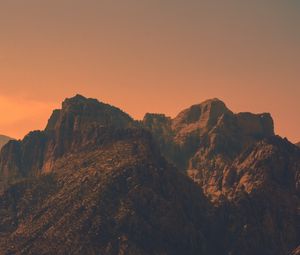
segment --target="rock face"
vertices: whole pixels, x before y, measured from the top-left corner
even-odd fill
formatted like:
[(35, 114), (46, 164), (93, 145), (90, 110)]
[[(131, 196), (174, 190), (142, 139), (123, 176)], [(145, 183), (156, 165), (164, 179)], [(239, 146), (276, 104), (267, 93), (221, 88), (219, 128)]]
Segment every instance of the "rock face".
[(88, 99), (78, 95), (72, 98), (66, 99), (62, 104), (62, 109), (53, 112), (44, 131), (35, 131), (30, 133), (21, 141), (12, 141), (7, 144), (0, 155), (0, 187), (2, 181), (2, 187), (18, 179), (35, 176), (43, 173), (52, 171), (54, 163), (60, 158), (67, 154), (75, 153), (79, 150), (92, 149), (113, 139), (119, 139), (115, 134), (120, 129), (124, 130), (136, 124), (131, 117), (119, 109), (109, 105), (101, 103), (94, 99)]
[(300, 242), (300, 149), (285, 139), (274, 135), (273, 120), (269, 114), (233, 113), (218, 99), (209, 100), (185, 110), (173, 119), (161, 114), (146, 114), (143, 122), (138, 122), (117, 108), (78, 95), (64, 101), (62, 109), (54, 111), (44, 131), (32, 132), (21, 141), (12, 141), (5, 145), (0, 155), (0, 254), (87, 254), (174, 255), (179, 254), (230, 255), (275, 255), (298, 254)]
[(249, 148), (235, 159), (233, 163), (223, 172), (222, 185), (222, 192), (226, 202), (221, 202), (221, 206), (226, 212), (228, 204), (232, 219), (227, 222), (232, 231), (230, 233), (232, 245), (230, 245), (232, 254), (238, 254), (241, 248), (246, 247), (251, 247), (245, 254), (288, 254), (291, 249), (299, 244), (300, 230), (300, 213), (299, 215), (300, 201), (299, 197), (300, 193), (300, 150), (286, 140), (274, 136), (258, 142)]
[(0, 151), (1, 149), (8, 141), (13, 140), (12, 138), (2, 135), (0, 135)]
[[(161, 119), (161, 115), (147, 114), (143, 121), (145, 127), (152, 132), (155, 139), (160, 146), (163, 154), (167, 159), (175, 164), (180, 169), (187, 171), (190, 176), (204, 188), (205, 192), (213, 196), (219, 196), (222, 192), (222, 180), (223, 172), (227, 166), (231, 164), (244, 150), (262, 139), (274, 136), (274, 132), (273, 121), (269, 113), (260, 114), (242, 113), (235, 114), (230, 111), (223, 102), (217, 99), (213, 99), (204, 102), (198, 105), (194, 105), (178, 114), (178, 116), (173, 119), (165, 117)], [(161, 121), (156, 121), (159, 117)], [(164, 132), (160, 132), (163, 128)]]
[(211, 207), (199, 188), (186, 177), (170, 166), (162, 159), (153, 154), (149, 137), (142, 132), (135, 131), (112, 143), (107, 143), (105, 147), (90, 151), (79, 152), (59, 160), (56, 165), (55, 171), (50, 174), (16, 184), (7, 189), (0, 198), (0, 210), (1, 214), (0, 225), (0, 254), (150, 254), (215, 254), (209, 229)]
[[(93, 100), (77, 97), (65, 101), (61, 111), (55, 111), (50, 119), (45, 131), (31, 133), (22, 142), (12, 142), (5, 147), (1, 155), (2, 176), (8, 176), (16, 182), (5, 189), (0, 197), (0, 254), (146, 254), (217, 254), (217, 249), (213, 244), (213, 238), (210, 227), (213, 213), (213, 208), (198, 186), (187, 177), (165, 161), (159, 154), (148, 132), (140, 128), (130, 117), (119, 110)], [(51, 159), (51, 168), (44, 169)]]
[(299, 255), (300, 253), (300, 246), (296, 248), (291, 254), (292, 255)]
[(213, 99), (186, 109), (173, 119), (161, 115), (147, 114), (143, 121), (145, 127), (152, 132), (165, 157), (180, 169), (185, 171), (202, 189), (206, 195), (215, 206), (217, 211), (221, 215), (215, 220), (224, 219), (218, 226), (225, 226), (227, 235), (220, 237), (224, 249), (230, 254), (288, 254), (300, 241), (300, 216), (299, 212), (300, 204), (299, 194), (300, 180), (300, 150), (288, 141), (274, 135), (273, 121), (270, 114), (232, 113), (221, 100)]

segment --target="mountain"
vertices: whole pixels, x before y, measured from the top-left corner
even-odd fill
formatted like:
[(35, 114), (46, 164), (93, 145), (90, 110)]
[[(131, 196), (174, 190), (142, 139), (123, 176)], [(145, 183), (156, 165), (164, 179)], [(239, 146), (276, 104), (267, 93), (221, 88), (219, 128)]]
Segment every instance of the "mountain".
[(12, 138), (2, 135), (0, 135), (0, 149), (10, 140), (14, 140)]
[(100, 102), (94, 99), (87, 99), (80, 95), (65, 100), (62, 104), (62, 108), (54, 110), (44, 131), (34, 131), (30, 133), (21, 141), (12, 141), (5, 146), (0, 156), (0, 184), (5, 187), (5, 185), (18, 179), (35, 176), (52, 171), (57, 160), (68, 154), (76, 153), (81, 150), (92, 150), (100, 144), (104, 144), (108, 141), (119, 138), (118, 135), (123, 136), (122, 132), (126, 133), (126, 129), (134, 125), (133, 119), (128, 115), (117, 108)]
[(299, 194), (300, 188), (300, 150), (288, 141), (275, 136), (260, 141), (248, 148), (235, 159), (233, 163), (226, 167), (222, 173), (220, 189), (222, 194), (226, 198), (221, 207), (225, 207), (225, 212), (228, 211), (227, 206), (229, 200), (230, 214), (232, 219), (228, 221), (230, 229), (235, 229), (229, 235), (233, 244), (233, 254), (238, 254), (239, 249), (250, 246), (251, 252), (244, 254), (288, 254), (291, 249), (299, 244), (300, 230), (300, 216), (299, 212), (300, 204)]
[(202, 254), (214, 254), (212, 240), (209, 230), (211, 207), (200, 189), (185, 176), (170, 166), (162, 159), (152, 153), (153, 149), (148, 136), (140, 130), (120, 134), (120, 140), (108, 142), (94, 150), (84, 150), (60, 159), (52, 173), (17, 183), (9, 187), (0, 198), (1, 225), (0, 253), (7, 254)]
[(296, 146), (300, 147), (300, 142), (295, 144), (297, 145)]
[(143, 121), (144, 126), (152, 133), (163, 154), (167, 159), (193, 179), (201, 188), (212, 203), (216, 206), (221, 218), (226, 217), (224, 223), (229, 233), (222, 238), (223, 245), (230, 254), (286, 254), (300, 242), (300, 216), (299, 212), (300, 204), (299, 196), (300, 186), (300, 150), (288, 141), (275, 135), (272, 117), (267, 113), (258, 114), (246, 113), (240, 113), (236, 114), (229, 110), (223, 102), (217, 99), (212, 99), (197, 105), (194, 105), (178, 114), (174, 119), (161, 114), (146, 114)]
[(203, 187), (206, 193), (214, 197), (217, 197), (222, 194), (222, 186), (220, 177), (223, 176), (223, 171), (246, 149), (262, 139), (274, 136), (274, 132), (273, 121), (269, 113), (260, 114), (244, 113), (235, 114), (227, 108), (223, 102), (217, 99), (212, 99), (191, 107), (181, 112), (173, 119), (165, 116), (154, 114), (146, 114), (143, 121), (144, 125), (153, 135), (157, 143), (159, 144), (163, 154), (169, 161), (174, 163), (178, 168), (184, 170), (197, 182)]
[(13, 141), (6, 145), (1, 155), (0, 163), (3, 182), (10, 180), (15, 183), (6, 182), (6, 187), (0, 198), (0, 253), (7, 254), (195, 254), (215, 254), (210, 231), (210, 215), (214, 213), (212, 207), (200, 189), (192, 181), (166, 162), (157, 152), (149, 133), (139, 127), (128, 115), (113, 107), (94, 100), (77, 96), (64, 102), (61, 110), (54, 111), (45, 130), (31, 133), (20, 142)]
[(0, 154), (0, 233), (0, 254), (139, 254), (143, 255), (162, 254), (248, 255), (253, 254), (276, 255), (297, 254), (300, 243), (300, 149), (288, 141), (274, 134), (273, 120), (269, 114), (233, 113), (218, 99), (209, 100), (184, 110), (173, 119), (162, 114), (146, 114), (144, 120), (140, 122), (134, 120), (120, 109), (96, 100), (77, 95), (64, 101), (61, 109), (54, 111), (44, 130), (31, 132), (21, 141), (11, 141), (5, 145)]

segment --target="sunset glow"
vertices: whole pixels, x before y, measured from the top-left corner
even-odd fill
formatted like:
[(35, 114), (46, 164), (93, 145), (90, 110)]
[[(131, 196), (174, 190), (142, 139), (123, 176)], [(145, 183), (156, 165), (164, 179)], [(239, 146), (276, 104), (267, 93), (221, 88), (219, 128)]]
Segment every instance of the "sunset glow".
[(147, 112), (160, 112), (174, 117), (180, 110), (209, 98), (220, 97), (232, 111), (270, 112), (275, 120), (276, 132), (295, 142), (300, 140), (300, 77), (299, 73), (300, 61), (300, 1), (186, 1), (175, 0), (160, 1), (132, 0), (126, 1), (62, 0), (45, 1), (29, 0), (25, 1), (5, 0), (0, 3), (1, 30), (0, 51), (0, 133), (21, 139), (30, 130), (43, 129), (53, 109), (59, 107), (63, 99), (79, 93), (118, 106), (139, 120)]

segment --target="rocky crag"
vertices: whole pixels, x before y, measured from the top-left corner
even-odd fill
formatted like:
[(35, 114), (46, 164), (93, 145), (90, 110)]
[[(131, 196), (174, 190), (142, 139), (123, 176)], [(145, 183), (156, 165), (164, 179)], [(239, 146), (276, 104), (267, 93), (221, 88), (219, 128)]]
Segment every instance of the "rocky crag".
[(231, 229), (228, 239), (223, 239), (224, 247), (229, 247), (229, 254), (287, 254), (290, 250), (299, 240), (300, 221), (299, 216), (300, 200), (299, 202), (300, 183), (299, 174), (300, 164), (299, 149), (287, 140), (275, 135), (273, 121), (270, 114), (234, 113), (228, 109), (224, 103), (217, 99), (212, 99), (184, 110), (173, 119), (161, 114), (146, 114), (143, 121), (144, 126), (152, 133), (156, 142), (160, 147), (163, 155), (179, 169), (184, 172), (198, 184), (222, 216), (229, 217), (225, 221), (226, 229)]
[(270, 114), (233, 113), (218, 99), (209, 100), (183, 111), (173, 119), (161, 114), (147, 114), (142, 122), (135, 121), (127, 114), (115, 107), (78, 95), (64, 101), (61, 109), (55, 110), (49, 120), (45, 130), (31, 132), (21, 141), (12, 141), (5, 145), (0, 154), (0, 254), (152, 254), (219, 254), (243, 255), (258, 254), (271, 255), (298, 254), (300, 242), (300, 148), (274, 134), (273, 121)]

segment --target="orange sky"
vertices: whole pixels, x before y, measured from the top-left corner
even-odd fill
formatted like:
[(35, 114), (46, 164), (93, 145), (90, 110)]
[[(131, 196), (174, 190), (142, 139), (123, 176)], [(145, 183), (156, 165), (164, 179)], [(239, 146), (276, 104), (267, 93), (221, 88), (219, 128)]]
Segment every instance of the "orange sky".
[(275, 120), (277, 134), (288, 137), (292, 141), (300, 141), (300, 28), (300, 2), (296, 0), (265, 0), (242, 1), (158, 0), (53, 0), (49, 1), (31, 0), (1, 0), (0, 5), (0, 133), (20, 138), (30, 130), (43, 128), (53, 108), (58, 107), (63, 99), (79, 93), (116, 105), (137, 118), (142, 118), (145, 112), (162, 112), (173, 116), (184, 108), (209, 98), (217, 97), (223, 100), (233, 111), (271, 112)]

